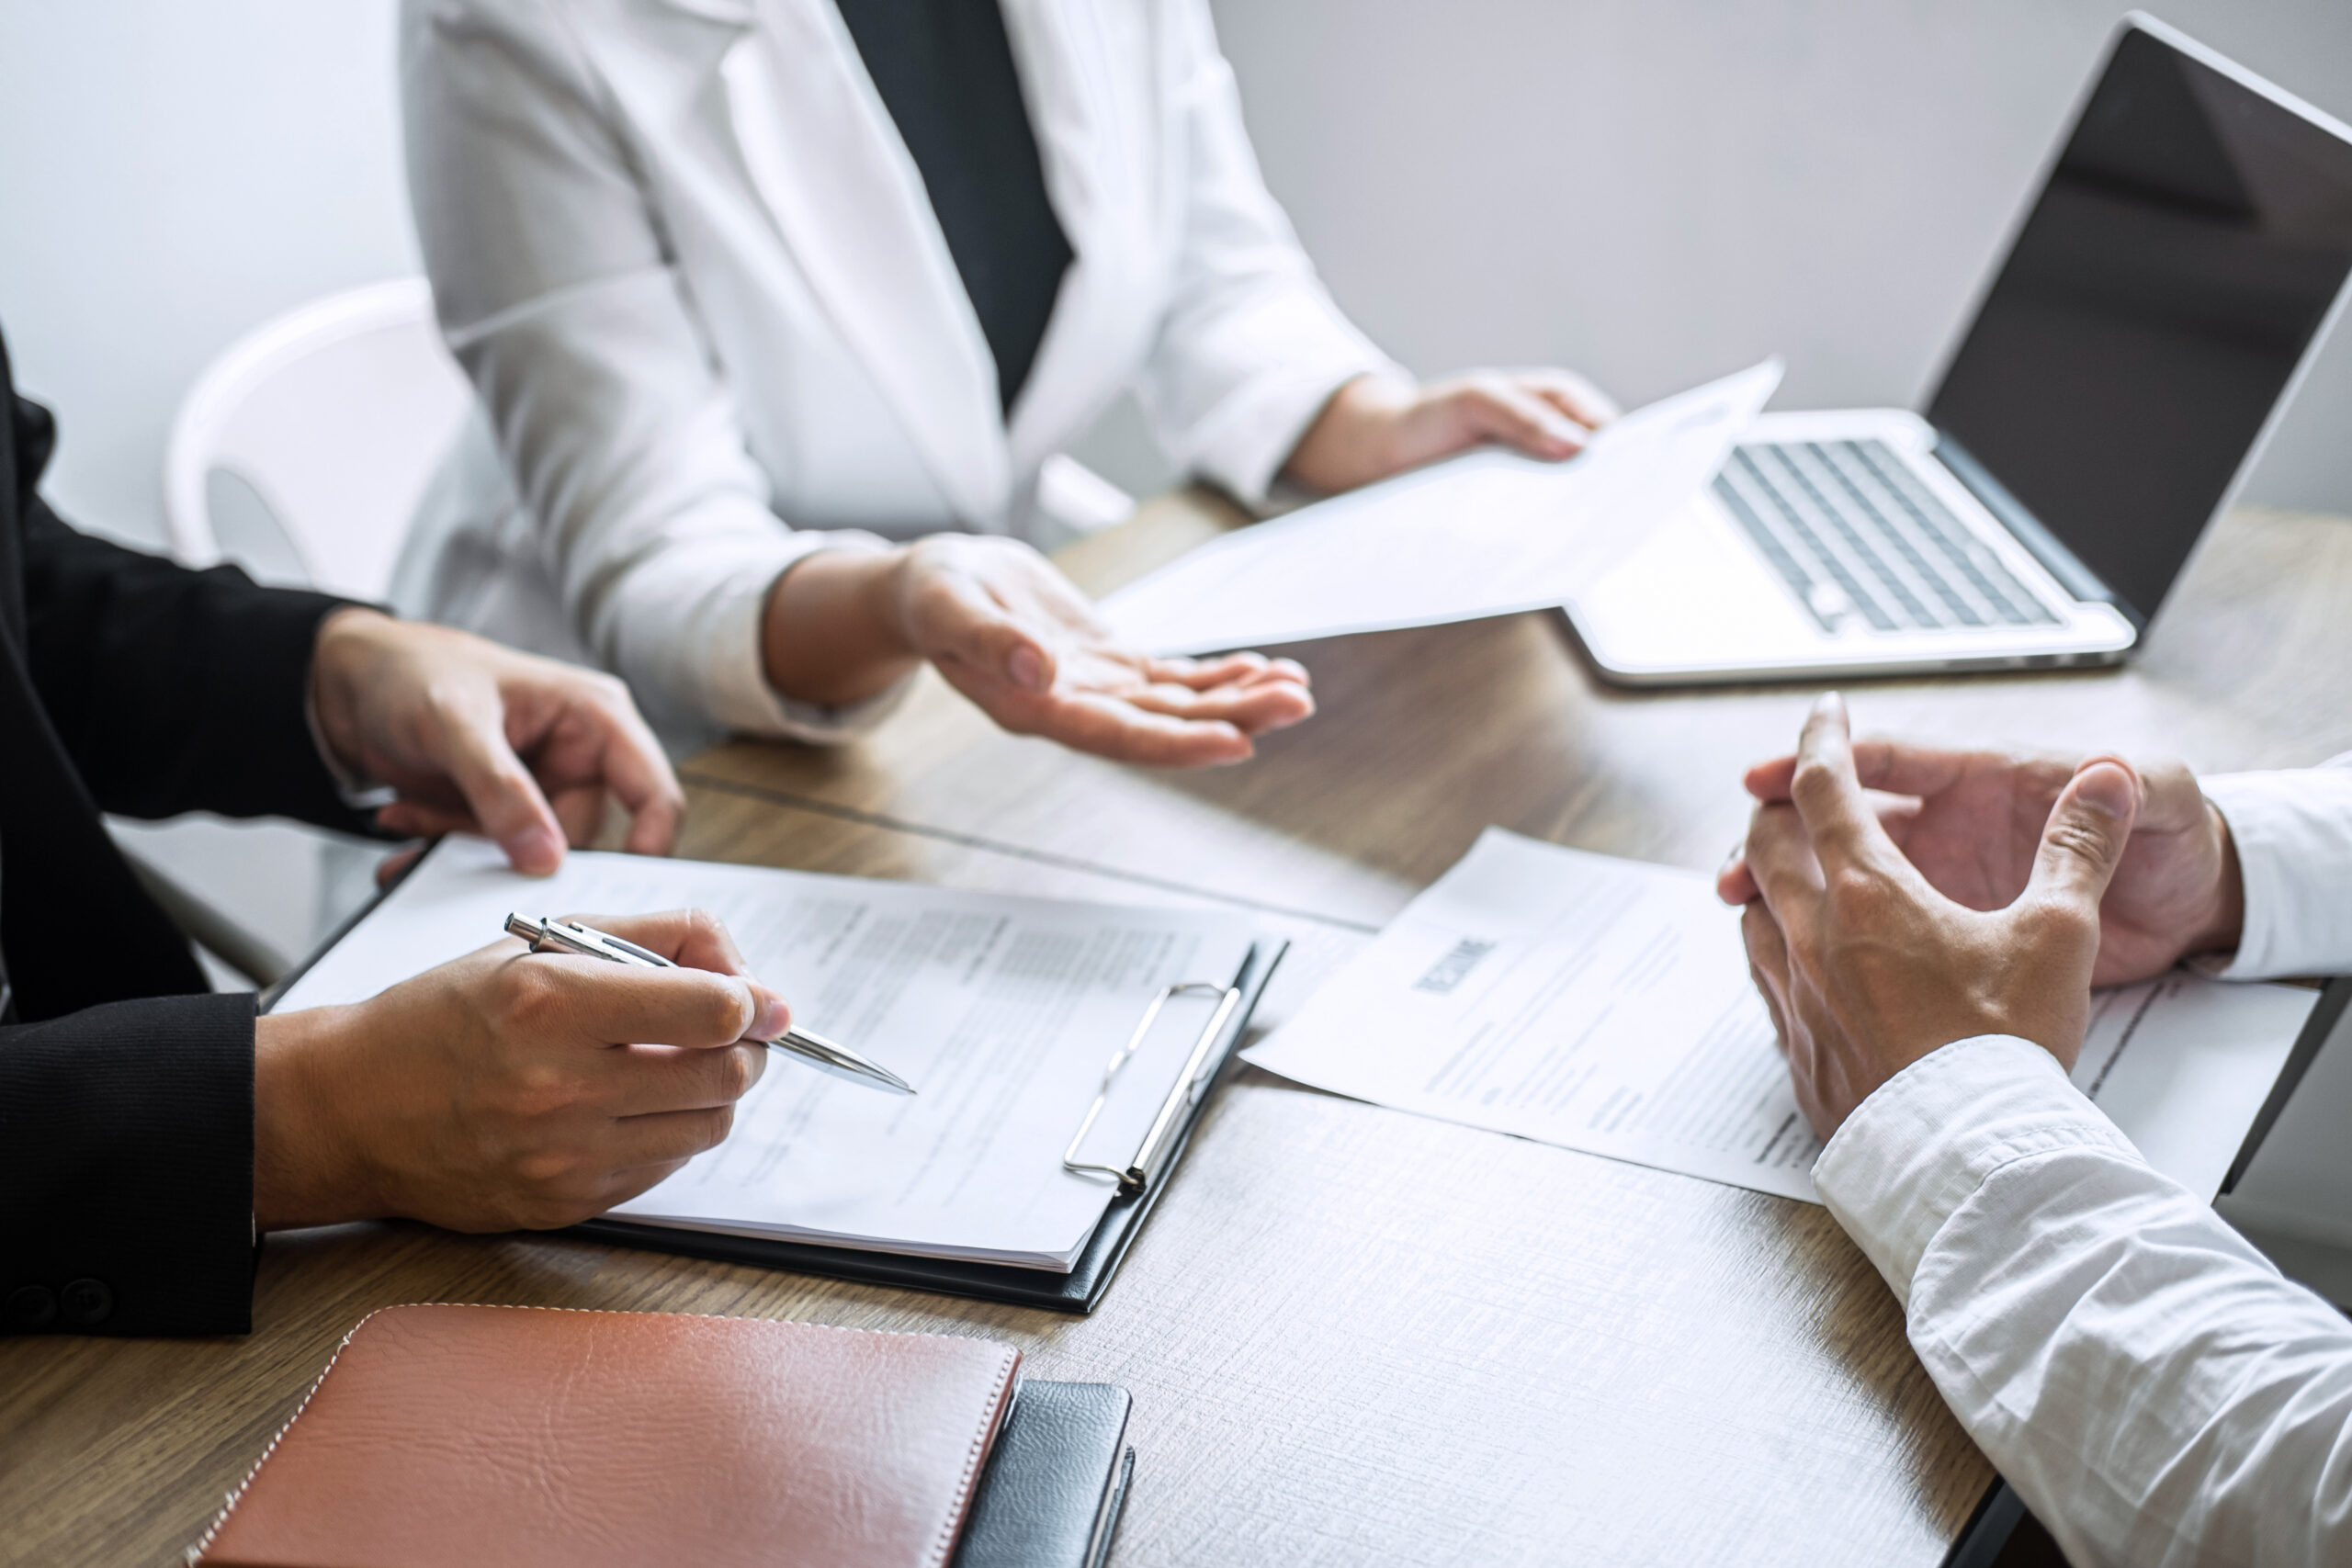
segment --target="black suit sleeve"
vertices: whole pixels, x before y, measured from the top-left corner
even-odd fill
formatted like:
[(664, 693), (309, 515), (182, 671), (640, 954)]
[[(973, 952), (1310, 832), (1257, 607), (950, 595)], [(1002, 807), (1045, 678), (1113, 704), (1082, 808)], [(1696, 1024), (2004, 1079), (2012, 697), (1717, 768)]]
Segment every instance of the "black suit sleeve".
[(232, 566), (199, 571), (74, 531), (36, 497), (26, 509), (21, 534), (29, 672), (43, 708), (78, 772), (102, 809), (149, 818), (202, 808), (237, 817), (277, 814), (347, 830), (365, 830), (365, 821), (344, 804), (314, 743), (307, 715), (309, 670), (319, 623), (346, 602), (312, 592), (259, 587)]
[(254, 997), (243, 993), (107, 1003), (39, 1023), (0, 1027), (0, 1333), (51, 1331), (132, 1336), (244, 1333), (248, 1329), (254, 1258), (251, 1208)]

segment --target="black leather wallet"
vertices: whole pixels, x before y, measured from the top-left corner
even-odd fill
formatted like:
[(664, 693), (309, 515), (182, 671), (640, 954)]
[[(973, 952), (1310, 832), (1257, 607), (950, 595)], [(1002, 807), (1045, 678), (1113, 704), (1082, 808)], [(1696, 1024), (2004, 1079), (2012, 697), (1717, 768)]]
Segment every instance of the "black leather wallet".
[(1024, 1381), (994, 1445), (969, 1512), (952, 1568), (1099, 1568), (1107, 1557), (1132, 1474), (1135, 1454), (1125, 1439), (1131, 1400), (1126, 1390), (1111, 1384)]

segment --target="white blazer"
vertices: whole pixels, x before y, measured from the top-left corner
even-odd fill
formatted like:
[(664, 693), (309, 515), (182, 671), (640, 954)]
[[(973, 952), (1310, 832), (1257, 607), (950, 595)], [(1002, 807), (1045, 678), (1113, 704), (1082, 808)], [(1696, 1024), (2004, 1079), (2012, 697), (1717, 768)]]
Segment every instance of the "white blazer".
[(402, 58), (412, 196), (444, 334), (479, 389), (489, 423), (462, 441), (427, 500), (393, 592), (402, 608), (619, 671), (658, 723), (832, 739), (871, 718), (784, 701), (763, 679), (757, 630), (765, 591), (786, 565), (817, 548), (953, 528), (1039, 536), (1037, 472), (1132, 384), (1170, 457), (1253, 503), (1332, 390), (1389, 362), (1337, 311), (1261, 181), (1204, 0), (1001, 0), (1051, 202), (1074, 252), (1033, 371), (1007, 420), (989, 349), (913, 164), (832, 0), (403, 0)]

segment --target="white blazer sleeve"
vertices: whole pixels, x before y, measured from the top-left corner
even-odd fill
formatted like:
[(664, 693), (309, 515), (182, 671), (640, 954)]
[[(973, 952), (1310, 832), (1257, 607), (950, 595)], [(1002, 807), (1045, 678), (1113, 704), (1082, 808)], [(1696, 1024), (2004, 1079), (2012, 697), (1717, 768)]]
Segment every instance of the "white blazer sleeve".
[(1247, 135), (1234, 75), (1216, 45), (1206, 0), (1170, 0), (1163, 19), (1175, 107), (1169, 119), (1181, 141), (1181, 246), (1159, 334), (1138, 382), (1138, 399), (1169, 456), (1252, 505), (1262, 503), (1275, 475), (1322, 406), (1341, 384), (1367, 372), (1396, 371), (1396, 366), (1346, 319), (1322, 286), (1283, 211), (1267, 190)]
[(1830, 1140), (1813, 1174), (1817, 1192), (1906, 1303), (1910, 1341), (1960, 1422), (2079, 1567), (2163, 1568), (2251, 1563), (2305, 1568), (2352, 1562), (2352, 1324), (2314, 1294), (2289, 1281), (2193, 1194), (2152, 1169), (2039, 1045), (1998, 1035), (1951, 1043), (1907, 1068), (1871, 1095)]
[(711, 721), (743, 731), (834, 740), (875, 720), (898, 694), (844, 710), (786, 701), (767, 683), (760, 654), (759, 622), (767, 590), (788, 565), (819, 548), (881, 543), (866, 536), (791, 531), (771, 512), (767, 479), (750, 455), (729, 389), (719, 375), (594, 75), (546, 0), (406, 0), (401, 22), (408, 170), (419, 231), (447, 341), (478, 387), (575, 631), (602, 664), (625, 677), (651, 714)]

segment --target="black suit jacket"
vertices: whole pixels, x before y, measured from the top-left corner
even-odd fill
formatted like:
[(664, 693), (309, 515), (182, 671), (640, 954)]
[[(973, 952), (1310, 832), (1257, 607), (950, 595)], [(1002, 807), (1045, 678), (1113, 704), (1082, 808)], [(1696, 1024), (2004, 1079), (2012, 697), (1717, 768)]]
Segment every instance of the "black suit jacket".
[(35, 493), (55, 438), (48, 412), (17, 397), (0, 342), (0, 405), (9, 423), (0, 451), (0, 957), (7, 990), (0, 1012), (0, 1330), (144, 1335), (242, 1332), (248, 1328), (252, 1264), (253, 1063), (255, 1004), (252, 995), (213, 995), (170, 919), (144, 895), (100, 823), (100, 809), (145, 818), (203, 808), (238, 817), (273, 812), (348, 829), (356, 825), (317, 752), (305, 713), (309, 666), (319, 622), (340, 600), (257, 587), (233, 568), (195, 571), (74, 532)]

